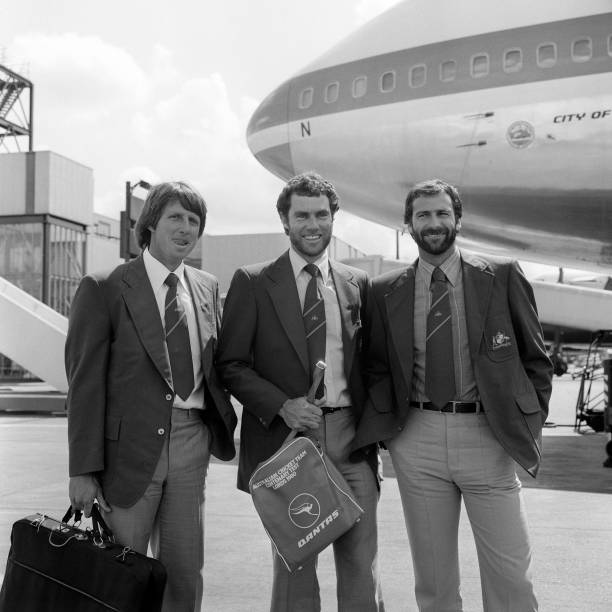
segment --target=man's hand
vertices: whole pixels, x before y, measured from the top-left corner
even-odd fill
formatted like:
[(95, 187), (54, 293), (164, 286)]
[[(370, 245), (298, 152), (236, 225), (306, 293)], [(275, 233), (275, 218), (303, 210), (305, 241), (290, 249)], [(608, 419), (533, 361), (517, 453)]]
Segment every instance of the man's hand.
[(305, 397), (290, 399), (286, 400), (279, 411), (279, 415), (283, 418), (288, 427), (301, 431), (318, 428), (321, 422), (322, 412), (318, 406), (307, 401)]
[(78, 509), (82, 509), (86, 517), (90, 517), (93, 502), (97, 499), (100, 506), (106, 513), (112, 511), (104, 498), (102, 489), (96, 477), (92, 474), (84, 474), (76, 476), (70, 478), (69, 485), (69, 497), (71, 505), (74, 510)]

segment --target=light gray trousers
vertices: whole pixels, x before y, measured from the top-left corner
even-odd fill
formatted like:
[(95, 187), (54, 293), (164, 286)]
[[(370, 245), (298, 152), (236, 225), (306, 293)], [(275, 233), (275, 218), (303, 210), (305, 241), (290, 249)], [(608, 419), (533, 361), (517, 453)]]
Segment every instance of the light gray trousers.
[(200, 612), (203, 593), (205, 480), (210, 456), (210, 433), (197, 410), (186, 410), (175, 408), (172, 412), (171, 431), (163, 450), (151, 483), (140, 500), (129, 508), (113, 507), (111, 512), (104, 515), (118, 542), (146, 555), (149, 544), (153, 555), (162, 562), (168, 572), (163, 604), (163, 612)]
[(485, 612), (531, 612), (538, 609), (531, 580), (531, 552), (520, 482), (517, 476), (514, 461), (501, 446), (490, 429), (485, 414), (458, 414), (440, 413), (416, 408), (411, 411), (406, 425), (400, 434), (387, 442), (397, 477), (414, 566), (416, 599), (421, 612), (458, 612), (463, 610), (460, 592), (460, 578), (458, 556), (458, 527), (462, 497), (468, 514), (475, 540), (478, 557), (484, 608)]
[[(349, 449), (355, 433), (354, 417), (350, 409), (346, 409), (323, 416), (324, 422), (313, 435), (321, 442), (324, 451), (343, 475), (353, 492), (356, 500), (364, 510), (364, 514), (358, 523), (332, 544), (336, 568), (338, 612), (382, 612), (384, 608), (382, 603), (377, 554), (377, 524), (376, 513), (379, 494), (374, 473), (365, 460), (355, 463), (349, 461)], [(284, 564), (277, 555), (273, 554), (274, 574), (272, 592), (271, 612), (320, 612), (321, 606), (318, 581), (316, 573), (317, 559), (304, 563), (302, 569), (289, 573)]]

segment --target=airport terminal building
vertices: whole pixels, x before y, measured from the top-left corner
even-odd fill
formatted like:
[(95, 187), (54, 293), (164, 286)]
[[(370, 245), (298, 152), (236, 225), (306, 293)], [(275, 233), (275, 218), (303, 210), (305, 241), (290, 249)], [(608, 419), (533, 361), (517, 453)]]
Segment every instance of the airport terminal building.
[[(118, 222), (93, 212), (93, 172), (90, 168), (50, 151), (18, 153), (2, 153), (0, 157), (0, 276), (63, 315), (67, 316), (72, 297), (83, 274), (98, 262), (119, 263)], [(29, 373), (4, 356), (0, 360), (0, 380), (16, 380), (29, 378)]]
[[(0, 277), (52, 308), (63, 316), (68, 316), (71, 301), (82, 276), (87, 273), (114, 267), (123, 261), (120, 255), (120, 220), (95, 213), (93, 209), (93, 169), (51, 151), (0, 153)], [(187, 261), (191, 265), (204, 268), (219, 277), (221, 294), (226, 292), (235, 269), (245, 264), (273, 259), (289, 246), (288, 238), (281, 232), (268, 234), (234, 235), (205, 235)], [(8, 357), (0, 354), (0, 384), (34, 379), (33, 375)], [(330, 256), (340, 260), (366, 259), (364, 253), (334, 236), (330, 245)]]

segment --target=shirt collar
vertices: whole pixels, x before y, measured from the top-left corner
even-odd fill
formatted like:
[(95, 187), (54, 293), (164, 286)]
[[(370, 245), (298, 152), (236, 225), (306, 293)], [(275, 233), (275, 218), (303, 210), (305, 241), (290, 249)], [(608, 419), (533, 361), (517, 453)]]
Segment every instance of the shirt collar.
[[(461, 261), (460, 252), (456, 245), (455, 245), (451, 254), (443, 263), (438, 266), (442, 270), (453, 287), (457, 286), (461, 272)], [(428, 285), (431, 283), (432, 272), (436, 266), (429, 263), (422, 258), (419, 258), (418, 267), (425, 279)]]
[(184, 277), (185, 273), (185, 266), (183, 261), (174, 271), (169, 270), (166, 266), (150, 254), (149, 250), (147, 247), (143, 252), (143, 260), (148, 277), (155, 294), (165, 283), (165, 281), (169, 273), (172, 272), (179, 278), (179, 282), (185, 287), (185, 281)]
[[(296, 251), (291, 246), (289, 249), (289, 256), (293, 272), (296, 279), (303, 270), (304, 266), (309, 263)], [(327, 250), (325, 250), (313, 263), (319, 268), (324, 284), (327, 284), (329, 273), (329, 260)]]

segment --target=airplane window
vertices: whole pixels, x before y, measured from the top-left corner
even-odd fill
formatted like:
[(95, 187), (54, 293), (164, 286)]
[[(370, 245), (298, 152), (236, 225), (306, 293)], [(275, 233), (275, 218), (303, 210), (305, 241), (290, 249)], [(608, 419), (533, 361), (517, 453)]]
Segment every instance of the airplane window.
[(423, 63), (419, 65), (413, 66), (410, 70), (409, 82), (411, 87), (420, 87), (424, 85), (426, 81), (426, 67)]
[(578, 39), (573, 41), (572, 46), (572, 60), (575, 62), (584, 62), (589, 61), (592, 57), (592, 42), (590, 38), (584, 38), (582, 39)]
[(538, 66), (546, 68), (554, 66), (556, 64), (557, 56), (557, 48), (555, 43), (545, 43), (538, 46), (537, 51), (537, 62)]
[(305, 89), (300, 93), (299, 102), (299, 108), (304, 109), (308, 108), (312, 105), (313, 99), (313, 92), (314, 94), (313, 88), (310, 87)]
[(503, 68), (505, 72), (517, 72), (521, 70), (523, 65), (522, 56), (522, 49), (510, 49), (505, 51), (503, 61)]
[(381, 77), (380, 82), (380, 88), (382, 92), (389, 92), (395, 89), (395, 81), (396, 75), (395, 71), (385, 72)]
[(440, 63), (440, 80), (445, 82), (454, 80), (456, 75), (456, 63), (454, 60), (451, 60)]
[(367, 88), (367, 77), (361, 76), (354, 79), (352, 89), (352, 94), (354, 98), (358, 98), (362, 97), (366, 94)]
[(488, 54), (479, 54), (472, 56), (471, 64), (471, 75), (475, 78), (479, 78), (487, 76), (489, 72), (489, 58)]
[(329, 84), (328, 84), (325, 90), (325, 102), (330, 104), (338, 100), (339, 94), (339, 82), (334, 82)]

